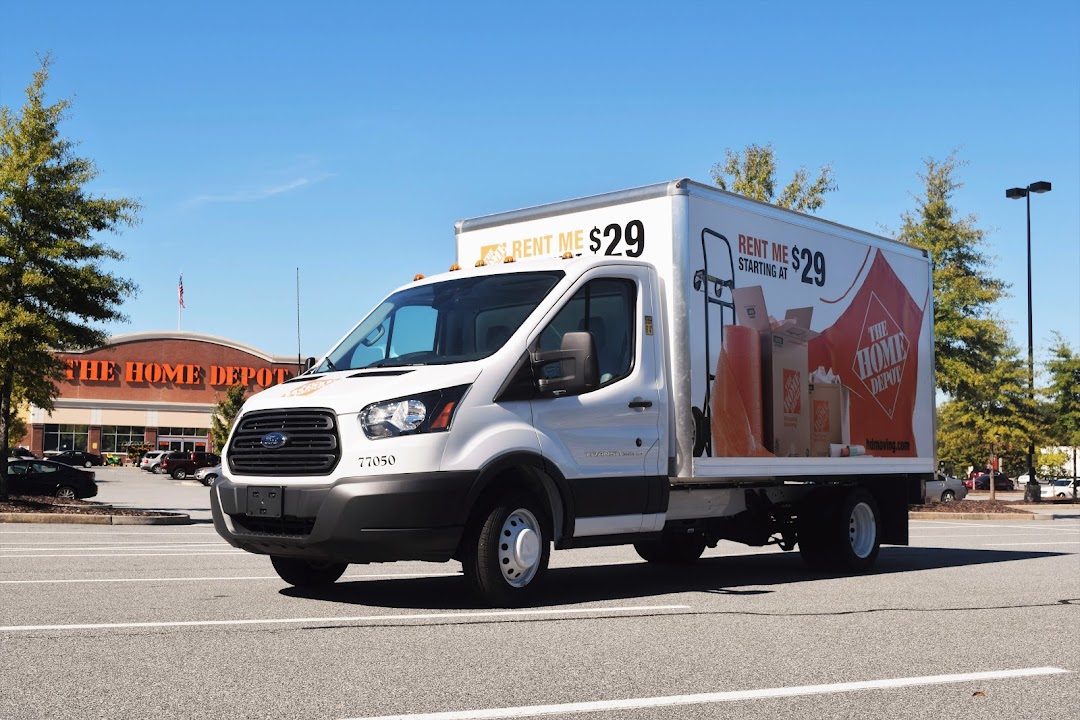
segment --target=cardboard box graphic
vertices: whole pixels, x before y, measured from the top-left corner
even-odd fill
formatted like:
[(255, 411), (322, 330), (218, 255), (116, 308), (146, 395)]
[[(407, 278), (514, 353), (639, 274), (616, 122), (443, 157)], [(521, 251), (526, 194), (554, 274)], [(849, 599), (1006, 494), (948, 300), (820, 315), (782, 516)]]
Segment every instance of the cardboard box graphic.
[(807, 342), (818, 334), (809, 329), (813, 308), (788, 309), (784, 320), (776, 321), (768, 315), (761, 286), (744, 287), (732, 290), (738, 324), (755, 328), (759, 333), (761, 344), (763, 403), (765, 419), (765, 445), (777, 456), (808, 456), (811, 452), (811, 438), (808, 357)]
[(830, 456), (830, 444), (850, 444), (850, 401), (848, 389), (839, 383), (811, 382), (809, 392), (811, 407), (811, 456), (826, 457)]

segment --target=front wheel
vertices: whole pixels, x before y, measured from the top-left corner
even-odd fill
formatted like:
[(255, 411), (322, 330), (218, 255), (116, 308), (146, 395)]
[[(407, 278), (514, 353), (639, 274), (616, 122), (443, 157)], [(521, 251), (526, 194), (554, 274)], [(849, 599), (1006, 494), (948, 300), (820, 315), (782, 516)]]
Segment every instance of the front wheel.
[(88, 460), (84, 462), (83, 467), (88, 468), (92, 467), (92, 462)]
[(187, 477), (187, 473), (185, 469), (181, 468), (178, 468), (172, 472), (172, 477), (177, 480), (183, 480)]
[(210, 487), (213, 483), (217, 476), (215, 475), (206, 475), (201, 479), (204, 486)]
[(528, 602), (535, 594), (540, 581), (546, 571), (550, 554), (549, 528), (551, 524), (545, 507), (531, 495), (523, 493), (511, 493), (501, 496), (483, 515), (478, 516), (467, 533), (462, 555), (463, 572), (471, 590), (493, 605), (508, 607), (520, 606)]
[(347, 563), (319, 562), (314, 562), (298, 558), (271, 556), (272, 565), (281, 579), (294, 586), (301, 587), (309, 587), (333, 584), (344, 573)]

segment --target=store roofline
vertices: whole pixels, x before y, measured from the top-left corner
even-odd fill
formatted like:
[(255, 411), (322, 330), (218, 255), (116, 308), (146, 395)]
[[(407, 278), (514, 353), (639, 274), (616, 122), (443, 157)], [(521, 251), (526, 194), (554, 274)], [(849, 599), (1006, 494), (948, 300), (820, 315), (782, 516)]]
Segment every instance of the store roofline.
[(110, 336), (102, 347), (83, 350), (63, 351), (69, 354), (78, 354), (97, 351), (103, 347), (107, 347), (136, 342), (159, 340), (183, 340), (204, 342), (242, 351), (274, 364), (297, 364), (297, 356), (274, 356), (254, 347), (228, 339), (206, 334), (187, 331), (145, 331), (139, 332)]

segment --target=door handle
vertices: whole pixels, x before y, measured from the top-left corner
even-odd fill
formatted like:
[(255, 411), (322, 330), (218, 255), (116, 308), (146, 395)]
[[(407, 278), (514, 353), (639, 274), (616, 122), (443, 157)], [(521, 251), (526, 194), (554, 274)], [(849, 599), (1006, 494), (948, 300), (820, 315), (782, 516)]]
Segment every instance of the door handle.
[(650, 408), (653, 404), (651, 401), (647, 400), (636, 399), (628, 403), (628, 407), (633, 409), (642, 408)]

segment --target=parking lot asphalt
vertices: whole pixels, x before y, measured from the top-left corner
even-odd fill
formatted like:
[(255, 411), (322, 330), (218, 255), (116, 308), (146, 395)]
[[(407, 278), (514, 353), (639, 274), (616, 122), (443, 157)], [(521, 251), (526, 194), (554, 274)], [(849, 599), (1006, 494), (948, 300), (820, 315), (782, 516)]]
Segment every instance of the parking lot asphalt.
[[(533, 609), (491, 611), (466, 596), (458, 564), (401, 563), (351, 567), (336, 585), (316, 591), (291, 588), (277, 578), (267, 559), (232, 549), (204, 522), (178, 527), (0, 525), (0, 672), (5, 679), (0, 718), (375, 718), (492, 717), (703, 718), (848, 717), (871, 718), (1052, 718), (1077, 716), (1080, 674), (1080, 518), (1048, 522), (911, 521), (911, 547), (884, 547), (874, 573), (852, 577), (811, 574), (794, 553), (722, 543), (690, 568), (666, 569), (644, 564), (629, 547), (554, 552), (546, 592)], [(146, 474), (131, 479), (162, 505), (160, 490), (194, 510), (209, 497), (205, 488)]]

